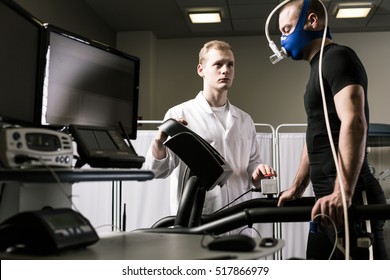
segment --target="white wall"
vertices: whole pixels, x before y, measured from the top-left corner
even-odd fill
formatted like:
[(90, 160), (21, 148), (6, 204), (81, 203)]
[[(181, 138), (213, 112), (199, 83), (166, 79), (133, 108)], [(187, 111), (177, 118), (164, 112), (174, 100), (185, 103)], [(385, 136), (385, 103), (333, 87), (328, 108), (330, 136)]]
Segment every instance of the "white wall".
[[(117, 34), (83, 1), (73, 0), (62, 1), (42, 0), (15, 0), (24, 8), (43, 21), (52, 23), (61, 27), (118, 48), (141, 58), (141, 72), (139, 114), (145, 119), (161, 119), (168, 108), (182, 101), (194, 97), (201, 88), (202, 83), (196, 72), (197, 59), (199, 50), (205, 42), (211, 39), (224, 39), (231, 43), (235, 51), (236, 63), (236, 79), (229, 97), (234, 104), (251, 114), (255, 122), (268, 123), (274, 126), (284, 123), (300, 123), (305, 122), (305, 115), (303, 105), (303, 95), (310, 66), (305, 62), (297, 62), (290, 60), (285, 60), (276, 65), (272, 65), (268, 58), (271, 52), (264, 36), (212, 38), (158, 39), (150, 32), (121, 32)], [(386, 111), (389, 102), (387, 82), (390, 71), (389, 47), (390, 43), (390, 32), (377, 32), (373, 33), (333, 33), (336, 42), (350, 46), (357, 52), (365, 65), (369, 76), (369, 99), (371, 111), (371, 122), (384, 123), (390, 123), (390, 118)], [(279, 42), (279, 37), (273, 37), (274, 42)]]
[[(255, 122), (268, 123), (274, 126), (285, 123), (302, 123), (306, 122), (303, 104), (303, 96), (309, 71), (309, 64), (303, 61), (297, 62), (290, 60), (285, 60), (276, 65), (272, 65), (269, 61), (270, 50), (264, 36), (250, 36), (246, 37), (166, 39), (162, 40), (154, 38), (153, 45), (155, 58), (152, 71), (155, 76), (146, 75), (141, 71), (140, 104), (149, 104), (149, 107), (141, 106), (139, 113), (145, 119), (161, 119), (168, 108), (180, 102), (194, 97), (201, 88), (202, 83), (196, 72), (199, 50), (205, 42), (211, 39), (222, 39), (228, 41), (234, 48), (236, 63), (236, 77), (235, 82), (229, 94), (230, 101), (251, 114)], [(347, 33), (333, 34), (335, 42), (348, 45), (355, 49), (365, 65), (369, 78), (369, 99), (371, 111), (371, 122), (384, 123), (390, 123), (390, 117), (387, 109), (390, 100), (387, 80), (390, 72), (390, 60), (388, 48), (390, 44), (390, 32), (379, 32), (375, 33)], [(139, 33), (123, 32), (118, 34), (117, 47), (122, 50), (141, 57), (141, 67), (151, 67), (145, 63), (151, 58), (144, 59), (145, 48), (149, 48), (149, 40), (139, 41)], [(146, 81), (155, 86), (146, 88), (142, 86)], [(274, 37), (273, 41), (278, 42), (278, 38)], [(135, 37), (138, 41), (133, 45)]]
[(139, 115), (145, 117), (150, 120), (151, 115), (144, 113), (147, 112), (152, 112), (156, 106), (156, 99), (154, 95), (156, 86), (156, 79), (155, 75), (157, 66), (156, 65), (157, 61), (156, 57), (157, 41), (152, 32), (132, 32), (130, 36), (121, 36), (121, 32), (117, 36), (117, 44), (120, 44), (122, 49), (131, 54), (140, 58), (140, 90), (139, 111)]

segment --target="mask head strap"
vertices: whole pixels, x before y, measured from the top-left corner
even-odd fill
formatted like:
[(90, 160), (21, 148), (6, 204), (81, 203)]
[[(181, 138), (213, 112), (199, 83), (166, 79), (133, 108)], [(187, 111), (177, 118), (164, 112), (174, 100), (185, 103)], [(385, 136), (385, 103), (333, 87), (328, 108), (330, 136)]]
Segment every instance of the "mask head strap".
[(310, 0), (304, 0), (304, 2), (296, 27), (296, 29), (301, 30), (303, 30), (304, 29), (304, 25), (306, 21), (306, 17), (307, 15), (310, 3)]

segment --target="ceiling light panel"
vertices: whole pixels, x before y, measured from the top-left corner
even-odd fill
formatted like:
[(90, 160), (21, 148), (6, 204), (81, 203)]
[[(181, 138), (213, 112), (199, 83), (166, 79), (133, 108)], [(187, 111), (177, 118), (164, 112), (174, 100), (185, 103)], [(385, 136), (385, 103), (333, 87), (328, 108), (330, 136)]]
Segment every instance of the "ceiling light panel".
[(213, 12), (191, 13), (190, 11), (189, 15), (190, 19), (193, 24), (215, 23), (220, 23), (221, 21), (221, 16), (219, 12)]
[(371, 10), (373, 6), (372, 3), (343, 3), (338, 5), (337, 13), (336, 14), (336, 18), (362, 18), (367, 17)]

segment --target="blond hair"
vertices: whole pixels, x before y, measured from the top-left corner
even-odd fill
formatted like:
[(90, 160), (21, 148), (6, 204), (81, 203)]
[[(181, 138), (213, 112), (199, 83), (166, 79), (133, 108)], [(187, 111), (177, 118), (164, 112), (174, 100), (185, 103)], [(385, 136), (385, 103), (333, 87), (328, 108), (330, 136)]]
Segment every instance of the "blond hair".
[(206, 54), (208, 53), (210, 49), (215, 49), (224, 51), (228, 50), (233, 51), (232, 48), (228, 42), (217, 40), (213, 40), (211, 41), (206, 42), (202, 48), (199, 53), (199, 64), (203, 64), (204, 63)]

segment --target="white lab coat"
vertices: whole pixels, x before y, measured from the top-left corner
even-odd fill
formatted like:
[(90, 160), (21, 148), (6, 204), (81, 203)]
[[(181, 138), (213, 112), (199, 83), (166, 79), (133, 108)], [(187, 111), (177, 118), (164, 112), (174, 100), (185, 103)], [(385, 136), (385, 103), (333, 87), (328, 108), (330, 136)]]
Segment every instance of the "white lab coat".
[[(233, 173), (223, 187), (217, 186), (213, 189), (207, 192), (203, 210), (203, 214), (209, 214), (227, 205), (252, 187), (251, 175), (261, 161), (258, 145), (256, 139), (256, 132), (253, 120), (249, 115), (235, 106), (229, 103), (229, 112), (225, 130), (220, 122), (214, 114), (209, 104), (201, 92), (194, 99), (190, 100), (176, 106), (168, 110), (163, 120), (170, 118), (184, 118), (188, 123), (188, 127), (202, 137), (214, 147), (225, 159), (231, 166)], [(158, 160), (154, 159), (150, 148), (146, 156), (145, 168), (153, 171), (156, 178), (165, 178), (171, 174), (171, 209), (172, 215), (176, 214), (178, 208), (178, 204), (182, 191), (182, 186), (179, 186), (184, 174), (185, 168), (185, 164), (171, 151), (167, 148), (168, 154), (164, 160)], [(249, 193), (236, 201), (233, 205), (251, 198), (251, 194)]]

